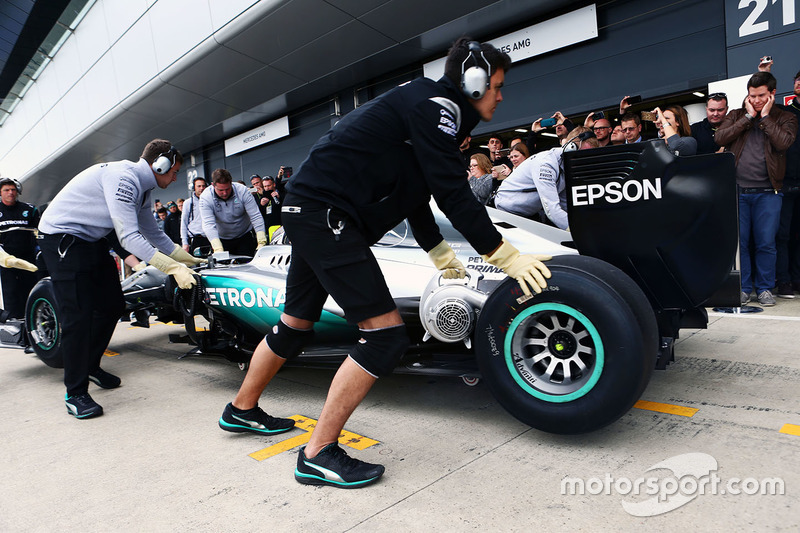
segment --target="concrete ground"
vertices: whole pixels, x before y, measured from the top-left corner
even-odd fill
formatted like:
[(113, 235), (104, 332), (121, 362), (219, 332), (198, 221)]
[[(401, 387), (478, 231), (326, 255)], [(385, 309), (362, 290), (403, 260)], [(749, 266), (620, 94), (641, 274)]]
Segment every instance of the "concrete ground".
[[(89, 389), (107, 413), (98, 419), (78, 421), (65, 413), (60, 372), (17, 350), (0, 349), (0, 437), (3, 459), (0, 465), (0, 531), (364, 531), (529, 531), (533, 530), (618, 531), (797, 531), (800, 520), (800, 388), (800, 297), (755, 315), (712, 314), (708, 330), (686, 330), (676, 346), (677, 360), (665, 371), (657, 371), (638, 405), (613, 425), (585, 436), (558, 436), (539, 432), (516, 421), (500, 407), (483, 384), (468, 388), (460, 380), (412, 376), (382, 378), (347, 424), (354, 445), (378, 442), (352, 455), (387, 466), (385, 477), (372, 487), (351, 491), (300, 485), (292, 479), (297, 447), (308, 434), (302, 429), (272, 437), (230, 434), (217, 428), (217, 418), (238, 387), (244, 374), (233, 364), (210, 356), (177, 360), (187, 346), (168, 344), (167, 335), (180, 327), (155, 324), (148, 330), (121, 323), (109, 347), (116, 355), (104, 358), (103, 368), (122, 377), (124, 386), (115, 390)], [(318, 416), (332, 372), (288, 368), (279, 374), (263, 397), (262, 407), (279, 416), (297, 415), (306, 428)]]

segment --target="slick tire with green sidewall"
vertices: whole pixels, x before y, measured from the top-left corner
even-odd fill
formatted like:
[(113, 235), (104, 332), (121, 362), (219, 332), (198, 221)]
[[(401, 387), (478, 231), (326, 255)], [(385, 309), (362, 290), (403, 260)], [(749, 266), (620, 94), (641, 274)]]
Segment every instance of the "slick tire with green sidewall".
[(653, 311), (645, 295), (632, 279), (619, 269), (598, 259), (576, 255), (556, 257), (546, 263), (552, 273), (546, 290), (526, 300), (516, 280), (507, 279), (492, 292), (481, 312), (475, 335), (475, 352), (481, 374), (499, 403), (517, 419), (539, 430), (560, 434), (575, 434), (593, 431), (613, 422), (626, 413), (641, 396), (653, 372), (658, 351), (658, 331)]
[(46, 278), (39, 281), (30, 292), (27, 300), (25, 313), (26, 329), (30, 344), (37, 355), (46, 365), (55, 368), (63, 368), (63, 353), (61, 345), (62, 338), (60, 316), (58, 307), (50, 279)]

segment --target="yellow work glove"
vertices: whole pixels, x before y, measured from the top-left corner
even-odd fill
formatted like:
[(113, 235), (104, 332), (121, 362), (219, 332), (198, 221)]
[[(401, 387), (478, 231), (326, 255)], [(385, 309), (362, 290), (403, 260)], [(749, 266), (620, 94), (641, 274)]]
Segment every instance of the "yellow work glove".
[(0, 266), (7, 268), (15, 268), (32, 272), (36, 272), (38, 269), (35, 265), (27, 261), (18, 258), (6, 252), (0, 247)]
[(222, 252), (225, 251), (221, 241), (219, 238), (215, 238), (210, 240), (210, 243), (212, 247), (214, 253), (218, 252)]
[(191, 266), (207, 262), (205, 259), (197, 258), (194, 257), (183, 249), (180, 245), (176, 244), (172, 252), (169, 257), (177, 261), (182, 263), (187, 266)]
[(132, 267), (131, 266), (133, 272), (138, 272), (146, 268), (147, 264), (148, 263), (143, 262), (139, 262), (139, 263)]
[(179, 262), (174, 260), (162, 253), (157, 251), (154, 256), (150, 259), (150, 264), (154, 266), (163, 272), (174, 277), (178, 285), (182, 289), (187, 289), (193, 287), (197, 282), (193, 271), (186, 266)]
[(267, 244), (267, 240), (266, 233), (263, 231), (257, 231), (256, 233), (257, 243), (256, 250), (257, 250), (263, 247)]
[(541, 293), (547, 286), (545, 279), (551, 277), (550, 271), (542, 262), (553, 258), (546, 255), (523, 255), (512, 245), (503, 239), (499, 248), (490, 255), (482, 255), (483, 259), (489, 263), (500, 268), (510, 277), (515, 278), (526, 296), (531, 296), (528, 285), (537, 293)]
[(450, 246), (443, 240), (428, 252), (429, 257), (438, 270), (443, 271), (442, 277), (446, 279), (459, 279), (466, 277), (466, 270), (464, 266), (456, 257), (454, 252)]

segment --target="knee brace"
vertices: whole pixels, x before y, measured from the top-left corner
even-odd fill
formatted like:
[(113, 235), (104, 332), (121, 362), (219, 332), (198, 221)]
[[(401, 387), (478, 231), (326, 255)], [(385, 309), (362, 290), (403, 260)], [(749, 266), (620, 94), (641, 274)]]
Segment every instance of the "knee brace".
[(297, 329), (287, 325), (280, 320), (265, 337), (265, 341), (269, 347), (275, 354), (284, 359), (290, 359), (296, 357), (302, 350), (305, 345), (310, 341), (314, 334), (313, 329), (303, 330)]
[(404, 323), (396, 326), (373, 330), (360, 330), (362, 339), (358, 341), (354, 350), (350, 353), (350, 357), (363, 369), (376, 378), (391, 373), (410, 344)]

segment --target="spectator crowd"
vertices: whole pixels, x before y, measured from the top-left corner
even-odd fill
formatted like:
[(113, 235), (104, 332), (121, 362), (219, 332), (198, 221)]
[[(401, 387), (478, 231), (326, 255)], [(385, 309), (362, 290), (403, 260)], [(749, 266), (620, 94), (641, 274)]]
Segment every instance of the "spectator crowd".
[[(764, 56), (747, 84), (747, 95), (739, 108), (730, 111), (727, 93), (713, 92), (706, 96), (705, 119), (691, 124), (686, 110), (680, 105), (655, 106), (652, 110), (633, 112), (642, 105), (639, 96), (625, 96), (620, 102), (615, 126), (604, 111), (592, 111), (578, 127), (559, 111), (534, 121), (525, 140), (518, 137), (510, 141), (508, 149), (500, 135), (490, 135), (485, 148), (471, 149), (469, 139), (461, 147), (470, 187), (478, 201), (486, 205), (563, 229), (569, 229), (563, 159), (564, 152), (660, 140), (679, 157), (726, 152), (734, 153), (739, 204), (740, 264), (742, 284), (741, 305), (755, 300), (763, 306), (775, 305), (774, 291), (781, 298), (793, 298), (800, 289), (800, 175), (800, 144), (796, 138), (800, 114), (800, 71), (793, 80), (794, 101), (784, 106), (775, 102), (777, 80), (771, 73), (772, 59)], [(543, 135), (557, 138), (557, 147), (544, 147)], [(651, 134), (644, 126), (652, 122)]]
[[(591, 111), (578, 126), (559, 111), (534, 121), (527, 136), (506, 140), (499, 135), (490, 135), (484, 147), (472, 147), (472, 139), (468, 136), (460, 147), (469, 185), (479, 203), (567, 230), (569, 226), (563, 159), (564, 152), (660, 140), (678, 156), (690, 156), (731, 151), (736, 157), (736, 179), (739, 201), (740, 267), (742, 279), (741, 305), (756, 299), (762, 306), (775, 305), (775, 296), (792, 299), (800, 289), (800, 201), (800, 147), (796, 136), (800, 109), (800, 72), (795, 76), (793, 90), (797, 98), (787, 106), (775, 102), (776, 80), (770, 72), (772, 61), (767, 56), (747, 83), (748, 94), (740, 108), (730, 110), (727, 94), (715, 91), (706, 96), (705, 119), (691, 124), (686, 110), (680, 105), (645, 106), (637, 96), (624, 96), (615, 112)], [(195, 177), (187, 198), (153, 202), (152, 215), (159, 230), (188, 253), (229, 252), (248, 256), (281, 234), (281, 202), (292, 167), (280, 167), (276, 176), (252, 174), (248, 186), (242, 181), (235, 182), (228, 169), (213, 170), (210, 183), (203, 177)], [(0, 181), (2, 227), (0, 233), (0, 300), (10, 316), (22, 316), (26, 296), (35, 281), (36, 242), (32, 235), (41, 214), (37, 208), (18, 199), (23, 187), (15, 180), (3, 177)], [(109, 234), (109, 245), (134, 271), (143, 268), (145, 264)]]

